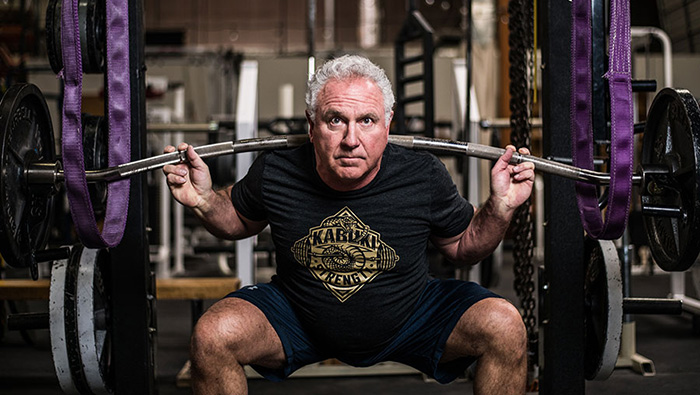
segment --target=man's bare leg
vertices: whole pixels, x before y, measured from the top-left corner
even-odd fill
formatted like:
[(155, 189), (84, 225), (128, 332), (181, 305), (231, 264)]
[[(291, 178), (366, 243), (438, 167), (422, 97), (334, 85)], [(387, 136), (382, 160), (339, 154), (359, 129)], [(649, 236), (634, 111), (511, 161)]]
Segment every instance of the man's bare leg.
[(281, 368), (285, 361), (285, 355), (279, 337), (263, 313), (251, 303), (238, 298), (227, 298), (213, 304), (199, 320), (193, 332), (191, 344), (191, 359), (192, 387), (195, 394), (218, 394), (247, 395), (247, 384), (243, 366), (251, 363), (272, 368)]
[(506, 300), (495, 298), (487, 298), (476, 303), (464, 313), (448, 339), (441, 362), (446, 362), (467, 355), (479, 357), (474, 384), (474, 394), (523, 394), (526, 388), (527, 372), (527, 337), (525, 328), (520, 315), (515, 307)]

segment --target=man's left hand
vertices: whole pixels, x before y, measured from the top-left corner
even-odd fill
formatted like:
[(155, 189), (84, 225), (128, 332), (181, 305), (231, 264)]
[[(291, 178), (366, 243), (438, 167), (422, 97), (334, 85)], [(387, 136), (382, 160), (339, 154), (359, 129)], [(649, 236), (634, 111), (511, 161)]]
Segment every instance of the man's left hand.
[[(535, 166), (533, 162), (525, 162), (515, 165), (510, 164), (509, 162), (516, 149), (513, 145), (508, 145), (503, 155), (501, 156), (493, 167), (491, 173), (491, 197), (496, 199), (500, 208), (507, 211), (514, 210), (528, 199), (531, 194), (535, 176), (534, 170)], [(526, 148), (521, 148), (517, 151), (521, 154), (529, 155), (530, 151)]]

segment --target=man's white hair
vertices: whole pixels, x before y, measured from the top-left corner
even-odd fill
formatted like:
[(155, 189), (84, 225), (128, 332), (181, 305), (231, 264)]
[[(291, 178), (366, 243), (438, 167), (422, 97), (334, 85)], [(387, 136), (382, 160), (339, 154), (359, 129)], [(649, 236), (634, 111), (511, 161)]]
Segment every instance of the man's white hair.
[(344, 55), (344, 56), (328, 61), (320, 67), (308, 82), (305, 100), (309, 117), (312, 121), (316, 120), (317, 101), (319, 93), (328, 81), (333, 80), (343, 80), (353, 78), (365, 78), (374, 82), (383, 94), (384, 109), (386, 126), (389, 125), (391, 112), (395, 102), (394, 94), (393, 93), (391, 83), (383, 69), (364, 57), (356, 55)]

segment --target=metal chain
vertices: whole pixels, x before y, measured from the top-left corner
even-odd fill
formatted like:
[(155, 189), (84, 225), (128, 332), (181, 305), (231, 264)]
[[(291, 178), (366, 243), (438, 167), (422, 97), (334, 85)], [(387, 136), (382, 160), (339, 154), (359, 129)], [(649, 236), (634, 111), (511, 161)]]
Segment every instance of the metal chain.
[[(532, 0), (510, 0), (508, 5), (509, 19), (509, 58), (510, 64), (509, 75), (510, 79), (511, 143), (519, 148), (523, 147), (530, 148), (530, 114), (531, 92), (528, 79), (528, 67), (532, 67), (533, 21)], [(537, 321), (535, 315), (536, 306), (534, 296), (535, 286), (533, 280), (534, 267), (532, 262), (533, 252), (533, 223), (530, 210), (531, 204), (529, 199), (518, 208), (514, 216), (513, 230), (515, 237), (513, 254), (514, 258), (514, 287), (521, 304), (523, 318), (531, 344), (537, 341)], [(530, 355), (534, 355), (534, 350), (530, 350)]]

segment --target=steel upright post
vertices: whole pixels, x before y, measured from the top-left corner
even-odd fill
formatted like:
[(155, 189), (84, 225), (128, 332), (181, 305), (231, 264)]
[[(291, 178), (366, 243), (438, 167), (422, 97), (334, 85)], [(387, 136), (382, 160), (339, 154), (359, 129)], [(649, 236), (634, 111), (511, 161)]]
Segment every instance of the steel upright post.
[[(583, 328), (584, 312), (584, 294), (583, 233), (578, 214), (573, 181), (545, 175), (545, 264), (543, 276), (544, 284), (540, 283), (540, 332), (543, 361), (540, 380), (540, 394), (581, 394), (585, 393), (584, 360), (585, 345)], [(542, 97), (543, 143), (544, 156), (571, 157), (570, 126), (570, 69), (571, 3), (566, 1), (543, 0), (538, 8), (542, 55)]]

